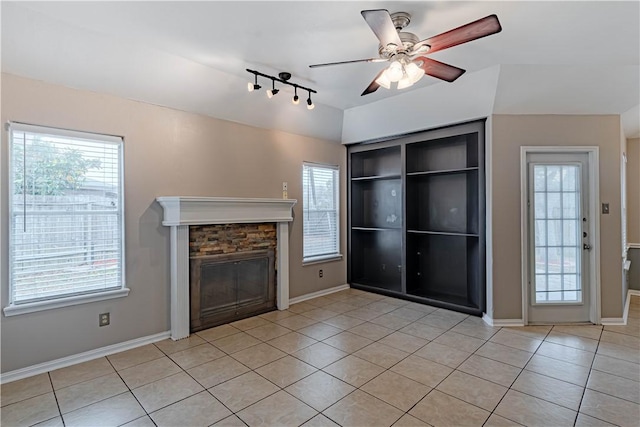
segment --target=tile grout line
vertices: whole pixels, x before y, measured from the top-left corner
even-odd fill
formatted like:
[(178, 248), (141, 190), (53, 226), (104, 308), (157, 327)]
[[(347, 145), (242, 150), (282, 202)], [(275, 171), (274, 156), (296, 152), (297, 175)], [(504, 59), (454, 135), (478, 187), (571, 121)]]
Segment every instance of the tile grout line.
[[(47, 372), (47, 378), (48, 378), (52, 388), (52, 390), (58, 411), (59, 416), (62, 421), (64, 427), (66, 423), (63, 416), (58, 399), (55, 388), (54, 388), (52, 379), (50, 373), (51, 372)], [(55, 418), (56, 417), (52, 417), (51, 419)]]
[[(108, 362), (114, 370), (125, 386), (130, 394), (131, 394), (145, 414), (145, 415), (129, 421), (126, 423), (131, 422), (144, 417), (144, 416), (148, 417), (155, 426), (157, 425), (137, 397), (133, 392), (133, 391), (122, 377), (109, 358), (105, 356)], [(156, 348), (166, 357), (163, 352), (152, 343), (152, 345)], [(151, 360), (157, 360), (156, 358)], [(120, 394), (127, 393), (125, 392)], [(132, 366), (138, 366), (134, 365)], [(127, 369), (129, 368), (124, 368)], [(111, 396), (114, 397), (116, 396)]]

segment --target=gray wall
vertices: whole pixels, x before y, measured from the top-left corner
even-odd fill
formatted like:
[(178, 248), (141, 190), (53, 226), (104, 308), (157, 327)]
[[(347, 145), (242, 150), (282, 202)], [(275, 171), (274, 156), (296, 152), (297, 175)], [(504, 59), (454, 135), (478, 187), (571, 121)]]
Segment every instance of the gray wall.
[[(294, 297), (346, 283), (346, 260), (302, 267), (302, 213), (301, 174), (303, 161), (336, 164), (341, 167), (341, 230), (345, 229), (346, 207), (346, 150), (341, 144), (275, 131), (270, 131), (110, 96), (67, 88), (2, 73), (1, 122), (13, 121), (92, 132), (125, 136), (125, 208), (127, 285), (131, 290), (129, 297), (28, 314), (1, 318), (2, 373), (169, 330), (169, 229), (161, 225), (162, 209), (155, 201), (156, 196), (176, 195), (280, 198), (283, 180), (288, 182), (289, 197), (299, 200), (294, 209), (295, 218), (290, 230), (290, 294)], [(0, 149), (1, 203), (0, 251), (2, 266), (2, 308), (8, 301), (7, 250), (8, 246), (7, 197), (7, 133), (3, 131)], [(111, 326), (98, 328), (98, 313), (111, 312)], [(341, 250), (346, 251), (346, 233), (341, 234)], [(324, 270), (324, 279), (317, 278), (320, 267)]]

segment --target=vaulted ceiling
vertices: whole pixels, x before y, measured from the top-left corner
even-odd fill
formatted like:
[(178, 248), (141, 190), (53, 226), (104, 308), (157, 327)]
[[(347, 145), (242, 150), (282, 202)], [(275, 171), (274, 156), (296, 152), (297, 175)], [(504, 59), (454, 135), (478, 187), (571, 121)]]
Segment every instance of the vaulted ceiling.
[[(418, 125), (424, 127), (474, 116), (493, 114), (622, 114), (630, 137), (639, 131), (636, 123), (640, 94), (640, 3), (636, 1), (547, 1), (525, 2), (441, 1), (399, 2), (313, 1), (101, 2), (1, 2), (2, 17), (2, 71), (71, 87), (106, 93), (257, 126), (345, 142), (368, 139), (416, 126), (415, 115), (432, 117)], [(468, 70), (455, 83), (445, 83), (428, 76), (410, 88), (401, 91), (381, 89), (365, 97), (359, 94), (386, 64), (362, 63), (312, 69), (309, 64), (373, 57), (377, 56), (378, 41), (359, 13), (365, 8), (408, 12), (413, 17), (407, 29), (423, 39), (495, 13), (501, 21), (503, 32), (433, 54), (433, 58)], [(293, 74), (292, 81), (319, 91), (312, 98), (317, 107), (312, 111), (291, 104), (292, 88), (286, 87), (269, 101), (263, 91), (248, 93), (245, 85), (251, 78), (246, 67), (273, 75), (285, 70)], [(395, 111), (393, 123), (380, 123), (390, 109)]]

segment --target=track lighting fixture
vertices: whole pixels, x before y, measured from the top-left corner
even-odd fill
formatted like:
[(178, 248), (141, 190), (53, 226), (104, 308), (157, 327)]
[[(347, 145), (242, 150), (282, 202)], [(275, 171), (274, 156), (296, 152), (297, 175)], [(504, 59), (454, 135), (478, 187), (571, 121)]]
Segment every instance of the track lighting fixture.
[(300, 102), (300, 98), (297, 93), (297, 89), (306, 90), (309, 95), (307, 99), (307, 109), (311, 110), (316, 107), (311, 100), (311, 93), (318, 93), (314, 90), (288, 81), (291, 77), (291, 74), (287, 72), (280, 72), (277, 77), (272, 76), (250, 69), (245, 70), (254, 75), (254, 83), (249, 82), (247, 86), (249, 92), (260, 89), (261, 87), (258, 83), (257, 78), (260, 76), (272, 80), (272, 88), (266, 91), (268, 98), (271, 98), (281, 90), (275, 88), (275, 82), (277, 81), (282, 84), (293, 86), (294, 90), (294, 95), (292, 99), (292, 103), (297, 106)]
[(297, 86), (294, 86), (294, 97), (292, 98), (292, 102), (294, 105), (298, 105), (299, 103), (299, 96), (297, 94)]
[(254, 75), (255, 79), (254, 83), (250, 82), (248, 83), (247, 87), (249, 92), (251, 92), (255, 90), (259, 90), (261, 87), (257, 82), (257, 75)]
[[(271, 98), (279, 92), (279, 89), (276, 89), (275, 86), (275, 79), (272, 78), (272, 89), (268, 90), (267, 93), (268, 98)], [(256, 77), (257, 79), (257, 76)]]
[(311, 99), (311, 91), (309, 91), (309, 95), (307, 101), (307, 109), (310, 110), (314, 109), (315, 107)]

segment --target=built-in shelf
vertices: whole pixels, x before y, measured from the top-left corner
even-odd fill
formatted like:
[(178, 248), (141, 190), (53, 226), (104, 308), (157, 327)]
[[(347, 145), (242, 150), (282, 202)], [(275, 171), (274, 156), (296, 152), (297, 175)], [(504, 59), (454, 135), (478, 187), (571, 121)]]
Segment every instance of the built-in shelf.
[(352, 226), (351, 229), (355, 231), (393, 231), (398, 232), (402, 230), (399, 228), (390, 228), (370, 227), (362, 227)]
[(478, 236), (480, 235), (471, 233), (453, 232), (428, 231), (422, 230), (407, 230), (407, 233), (413, 234), (434, 235), (446, 235), (453, 236), (474, 237), (480, 237)]
[(359, 181), (368, 181), (381, 180), (396, 179), (400, 179), (401, 177), (399, 174), (397, 175), (383, 175), (367, 176), (350, 178), (352, 182)]
[(484, 121), (478, 121), (414, 134), (375, 143), (349, 146), (348, 150), (349, 180), (349, 243), (348, 281), (353, 287), (477, 315), (481, 315), (485, 307), (485, 258)]
[(450, 169), (430, 171), (410, 172), (406, 173), (408, 177), (418, 176), (437, 175), (457, 173), (462, 173), (470, 171), (476, 171), (480, 168), (476, 167), (468, 167), (464, 168)]

